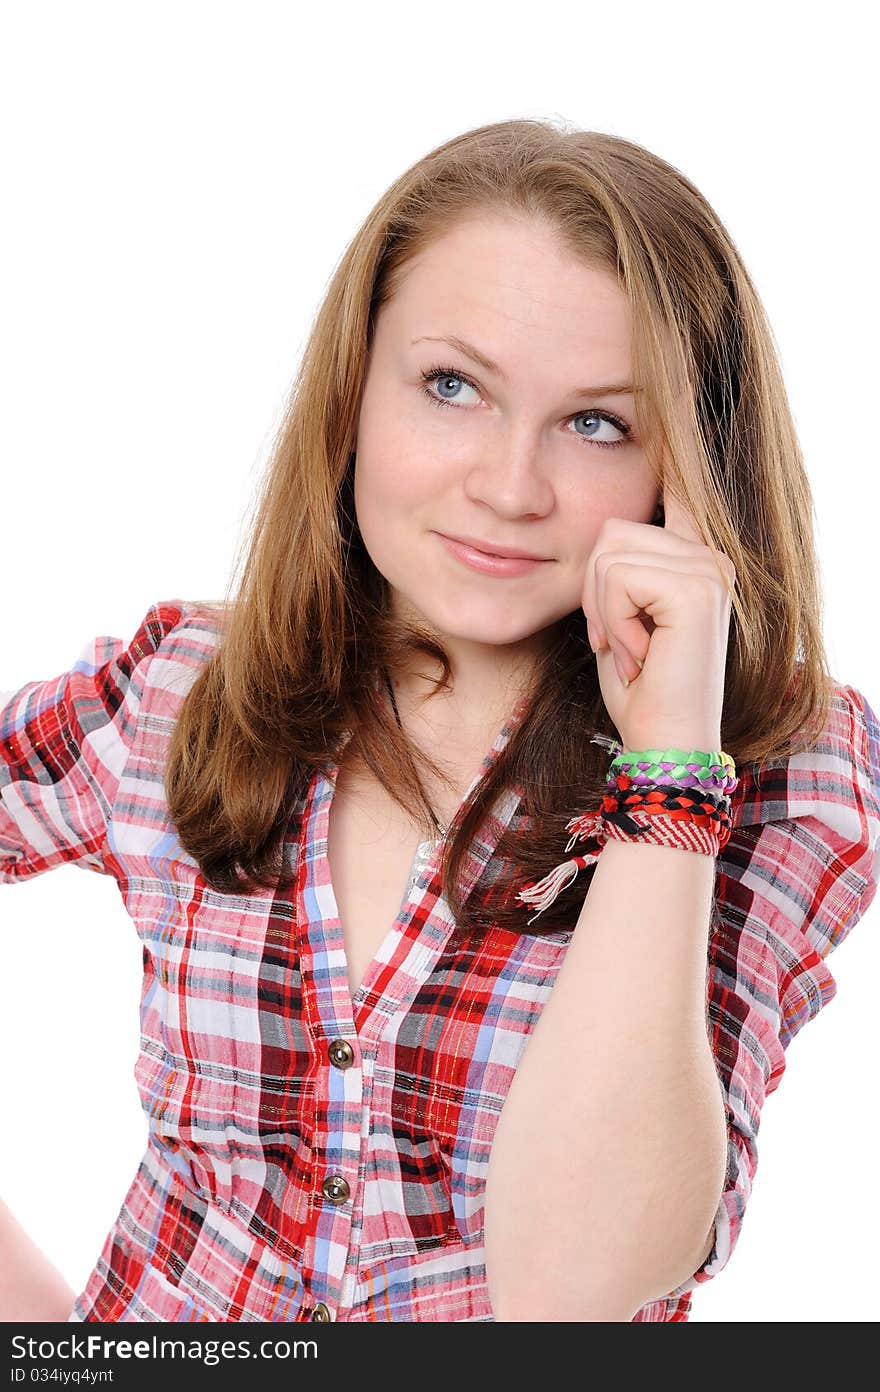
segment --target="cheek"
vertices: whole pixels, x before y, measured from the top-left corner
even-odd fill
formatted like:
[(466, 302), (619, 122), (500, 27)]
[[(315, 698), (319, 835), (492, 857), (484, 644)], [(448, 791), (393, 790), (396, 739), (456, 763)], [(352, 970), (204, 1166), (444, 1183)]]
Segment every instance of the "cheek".
[(572, 478), (557, 486), (557, 500), (561, 515), (564, 519), (564, 533), (571, 556), (585, 562), (594, 548), (603, 524), (610, 518), (621, 518), (641, 522), (651, 520), (657, 487), (649, 480), (634, 481), (632, 477), (603, 477), (594, 468), (592, 477), (584, 483)]
[(362, 403), (356, 442), (357, 466), (355, 476), (356, 501), (367, 509), (384, 505), (395, 511), (431, 504), (443, 495), (461, 475), (462, 469), (448, 443), (448, 436), (433, 418), (439, 411), (416, 399), (421, 394), (409, 388), (404, 393), (385, 388), (378, 381), (365, 395)]
[(364, 519), (376, 528), (386, 525), (397, 515), (408, 512), (430, 494), (424, 472), (409, 458), (393, 450), (379, 456), (369, 455), (365, 458), (358, 454), (355, 468), (354, 489), (355, 510), (363, 528)]
[(373, 414), (362, 420), (357, 439), (355, 475), (355, 502), (357, 509), (381, 522), (382, 514), (392, 515), (430, 507), (449, 488), (454, 472), (453, 463), (432, 446), (429, 434), (421, 435), (412, 429), (405, 420), (388, 411), (380, 418)]
[(567, 491), (567, 495), (557, 494), (557, 501), (562, 525), (563, 545), (573, 564), (583, 566), (595, 545), (602, 525), (606, 518), (615, 514), (614, 503), (595, 489), (589, 490), (572, 488)]

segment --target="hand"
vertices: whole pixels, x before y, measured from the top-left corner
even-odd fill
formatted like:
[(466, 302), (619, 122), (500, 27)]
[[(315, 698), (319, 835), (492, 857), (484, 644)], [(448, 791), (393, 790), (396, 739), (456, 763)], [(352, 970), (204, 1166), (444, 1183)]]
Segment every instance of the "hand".
[(606, 519), (587, 562), (582, 603), (597, 661), (601, 692), (624, 749), (675, 747), (719, 750), (731, 603), (722, 575), (736, 585), (735, 567), (726, 555), (703, 544), (691, 515), (670, 494), (664, 497), (665, 527), (617, 518)]

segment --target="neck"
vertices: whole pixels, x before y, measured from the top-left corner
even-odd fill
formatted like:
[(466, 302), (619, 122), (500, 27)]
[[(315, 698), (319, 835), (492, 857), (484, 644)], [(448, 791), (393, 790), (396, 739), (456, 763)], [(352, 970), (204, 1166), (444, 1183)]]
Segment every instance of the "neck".
[(432, 682), (423, 675), (397, 671), (388, 675), (399, 718), (405, 730), (425, 748), (453, 753), (488, 748), (525, 689), (522, 673), (518, 680), (511, 678), (488, 689), (484, 685), (472, 686), (457, 684), (432, 694)]
[(535, 634), (524, 644), (501, 646), (453, 641), (442, 635), (441, 640), (451, 664), (447, 684), (435, 691), (435, 685), (442, 675), (442, 668), (425, 653), (416, 652), (387, 672), (402, 724), (409, 733), (432, 744), (445, 743), (457, 748), (479, 745), (489, 737), (489, 742), (530, 685), (539, 659), (546, 643), (547, 634)]
[(411, 652), (389, 672), (402, 723), (408, 731), (421, 730), (426, 737), (465, 743), (483, 740), (488, 730), (495, 731), (528, 688), (537, 663), (558, 632), (559, 620), (512, 643), (498, 644), (448, 634), (426, 619), (402, 594), (392, 592), (391, 609), (398, 619), (411, 622), (418, 631), (428, 634), (443, 646), (450, 665), (448, 684), (434, 694), (434, 684), (442, 675), (442, 668), (424, 652)]

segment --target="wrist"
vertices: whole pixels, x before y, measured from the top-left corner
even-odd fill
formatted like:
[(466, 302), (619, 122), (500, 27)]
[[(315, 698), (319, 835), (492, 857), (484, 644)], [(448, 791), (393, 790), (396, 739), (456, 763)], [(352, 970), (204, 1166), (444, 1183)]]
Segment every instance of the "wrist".
[(679, 749), (709, 753), (722, 751), (720, 731), (716, 730), (702, 733), (697, 730), (689, 730), (685, 738), (680, 732), (665, 732), (665, 737), (657, 738), (660, 732), (652, 731), (650, 737), (641, 742), (636, 739), (622, 740), (622, 753), (626, 755), (651, 750)]

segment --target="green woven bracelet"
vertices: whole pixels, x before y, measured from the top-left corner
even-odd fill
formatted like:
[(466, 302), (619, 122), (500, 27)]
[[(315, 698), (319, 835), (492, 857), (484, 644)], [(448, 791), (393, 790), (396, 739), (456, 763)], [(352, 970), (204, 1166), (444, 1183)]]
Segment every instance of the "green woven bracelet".
[(711, 780), (734, 780), (736, 776), (735, 764), (731, 757), (723, 751), (690, 750), (679, 748), (649, 749), (618, 754), (611, 762), (609, 773), (609, 781), (619, 773), (629, 774), (634, 768), (646, 782), (657, 778), (686, 780), (690, 782), (707, 783)]

